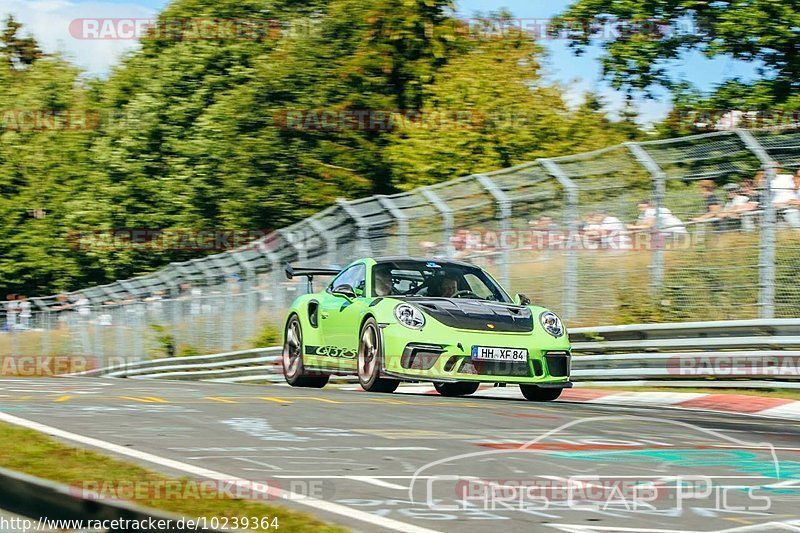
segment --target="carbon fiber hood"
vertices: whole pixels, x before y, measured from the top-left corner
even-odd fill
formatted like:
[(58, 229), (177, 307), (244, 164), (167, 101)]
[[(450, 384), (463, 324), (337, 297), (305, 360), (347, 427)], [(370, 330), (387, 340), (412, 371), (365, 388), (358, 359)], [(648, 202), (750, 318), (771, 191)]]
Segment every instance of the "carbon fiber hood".
[(407, 302), (418, 306), (426, 313), (447, 326), (460, 329), (473, 330), (488, 332), (531, 332), (533, 328), (533, 318), (530, 308), (494, 302), (464, 299), (430, 298), (407, 298)]

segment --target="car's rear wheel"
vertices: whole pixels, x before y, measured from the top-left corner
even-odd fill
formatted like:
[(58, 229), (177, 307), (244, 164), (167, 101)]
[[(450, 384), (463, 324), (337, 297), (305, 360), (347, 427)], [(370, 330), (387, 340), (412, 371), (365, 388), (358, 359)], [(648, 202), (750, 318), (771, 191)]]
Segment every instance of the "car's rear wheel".
[(435, 382), (434, 386), (436, 390), (440, 395), (450, 397), (466, 396), (475, 393), (478, 389), (481, 383), (477, 382), (465, 382), (445, 383)]
[(297, 315), (293, 315), (290, 319), (285, 332), (285, 340), (282, 355), (284, 377), (288, 384), (295, 387), (322, 388), (327, 384), (330, 376), (321, 374), (313, 375), (305, 369), (303, 359), (303, 342), (302, 327), (299, 319)]
[(522, 393), (525, 398), (530, 401), (536, 401), (541, 402), (557, 400), (563, 390), (562, 388), (542, 388), (535, 385), (526, 385), (520, 384), (519, 386)]
[(373, 392), (390, 393), (396, 391), (400, 381), (380, 377), (383, 360), (383, 349), (377, 323), (373, 318), (369, 318), (365, 322), (361, 332), (357, 359), (359, 384), (366, 391)]

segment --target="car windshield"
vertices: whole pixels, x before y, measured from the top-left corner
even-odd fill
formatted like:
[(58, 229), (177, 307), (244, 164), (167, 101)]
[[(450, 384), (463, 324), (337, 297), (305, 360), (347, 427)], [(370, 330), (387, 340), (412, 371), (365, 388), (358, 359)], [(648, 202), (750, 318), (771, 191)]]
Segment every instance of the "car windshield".
[(377, 263), (373, 269), (372, 296), (434, 297), (471, 299), (511, 303), (510, 299), (503, 289), (480, 268), (464, 264), (435, 261), (387, 261)]

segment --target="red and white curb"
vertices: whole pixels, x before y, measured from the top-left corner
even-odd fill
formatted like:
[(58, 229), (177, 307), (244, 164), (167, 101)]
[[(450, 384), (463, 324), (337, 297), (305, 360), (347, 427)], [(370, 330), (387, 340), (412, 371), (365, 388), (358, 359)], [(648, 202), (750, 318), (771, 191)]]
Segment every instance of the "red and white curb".
[[(576, 388), (564, 390), (558, 401), (604, 405), (655, 407), (664, 407), (761, 416), (766, 417), (800, 421), (800, 402), (788, 399), (740, 394), (712, 394), (702, 393), (618, 391), (602, 389)], [(472, 396), (497, 398), (522, 399), (522, 395), (517, 386), (507, 387), (483, 387)], [(399, 387), (395, 393), (416, 394), (438, 394), (431, 385), (409, 385)], [(345, 388), (352, 390), (361, 390), (359, 386)]]

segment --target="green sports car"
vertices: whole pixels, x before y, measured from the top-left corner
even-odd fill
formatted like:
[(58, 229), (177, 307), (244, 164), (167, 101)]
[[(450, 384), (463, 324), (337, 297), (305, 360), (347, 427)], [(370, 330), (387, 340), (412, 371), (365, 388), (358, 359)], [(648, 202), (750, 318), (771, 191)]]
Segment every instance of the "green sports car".
[(431, 260), (402, 257), (363, 258), (340, 270), (285, 267), (287, 278), (306, 276), (311, 287), (314, 276), (335, 276), (323, 291), (304, 295), (294, 301), (286, 319), (283, 352), (283, 369), (286, 381), (292, 386), (322, 388), (331, 375), (356, 375), (365, 391), (393, 392), (401, 381), (431, 381), (439, 393), (446, 396), (460, 396), (474, 393), (481, 383), (518, 384), (525, 398), (536, 401), (555, 400), (564, 388), (569, 388), (570, 345), (565, 327), (554, 312), (531, 304), (525, 296), (519, 294), (512, 300), (500, 285), (484, 270), (468, 263), (448, 260)]

